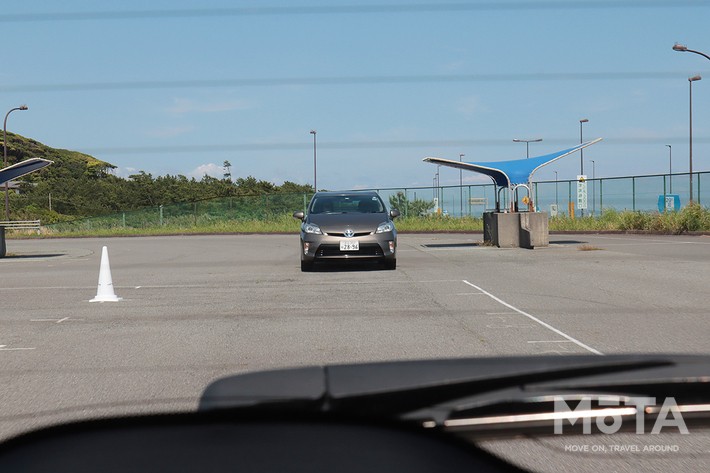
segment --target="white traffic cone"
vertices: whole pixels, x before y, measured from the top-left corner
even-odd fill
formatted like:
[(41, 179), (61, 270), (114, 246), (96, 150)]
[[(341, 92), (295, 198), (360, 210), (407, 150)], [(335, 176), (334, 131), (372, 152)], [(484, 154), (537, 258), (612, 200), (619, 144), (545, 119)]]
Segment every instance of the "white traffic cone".
[(107, 247), (103, 245), (100, 267), (100, 271), (98, 283), (97, 294), (95, 298), (90, 300), (90, 302), (114, 302), (122, 300), (115, 295), (110, 268)]

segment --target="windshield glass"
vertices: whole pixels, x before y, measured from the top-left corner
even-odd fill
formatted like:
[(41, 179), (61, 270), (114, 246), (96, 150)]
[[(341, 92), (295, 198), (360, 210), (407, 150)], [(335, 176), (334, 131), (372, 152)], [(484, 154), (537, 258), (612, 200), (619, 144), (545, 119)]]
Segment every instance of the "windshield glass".
[(379, 197), (375, 195), (368, 195), (348, 194), (346, 195), (324, 196), (315, 196), (311, 202), (310, 211), (311, 214), (346, 213), (382, 213), (386, 211), (383, 203)]

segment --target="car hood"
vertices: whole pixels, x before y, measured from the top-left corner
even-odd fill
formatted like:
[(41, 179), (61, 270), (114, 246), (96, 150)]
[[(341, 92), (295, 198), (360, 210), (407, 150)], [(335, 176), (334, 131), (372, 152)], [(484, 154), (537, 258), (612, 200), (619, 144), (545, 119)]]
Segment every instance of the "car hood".
[(351, 229), (354, 233), (365, 232), (372, 232), (376, 231), (378, 225), (389, 220), (386, 213), (333, 213), (329, 214), (309, 214), (306, 222), (318, 225), (323, 232), (328, 233), (342, 233), (347, 229)]

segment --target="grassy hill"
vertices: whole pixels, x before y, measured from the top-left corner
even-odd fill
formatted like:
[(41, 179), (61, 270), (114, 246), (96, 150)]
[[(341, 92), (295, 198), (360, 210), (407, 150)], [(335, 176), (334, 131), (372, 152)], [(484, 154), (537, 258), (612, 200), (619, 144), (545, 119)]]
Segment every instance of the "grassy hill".
[[(86, 154), (74, 151), (52, 148), (32, 139), (8, 132), (8, 163), (12, 164), (31, 157), (37, 157), (52, 160), (54, 164), (22, 178), (19, 194), (11, 193), (11, 219), (41, 219), (44, 225), (81, 217), (96, 216), (182, 202), (197, 202), (219, 197), (311, 192), (311, 186), (285, 182), (280, 186), (251, 177), (239, 178), (234, 181), (204, 176), (200, 181), (180, 175), (155, 177), (142, 171), (125, 179), (110, 173), (116, 166)], [(0, 199), (0, 210), (4, 215), (4, 199)]]
[[(68, 216), (75, 215), (79, 209), (73, 201), (81, 192), (77, 187), (88, 181), (108, 177), (110, 172), (116, 166), (83, 153), (62, 149), (53, 148), (37, 141), (14, 133), (7, 133), (8, 163), (10, 165), (35, 156), (53, 161), (52, 165), (39, 171), (25, 176), (19, 180), (20, 186), (20, 195), (12, 192), (10, 196), (11, 219), (33, 219), (38, 218), (48, 222), (63, 220)], [(4, 198), (0, 202), (0, 208), (4, 214)], [(53, 203), (50, 211), (50, 198)]]
[(37, 157), (55, 161), (52, 166), (43, 171), (26, 176), (22, 181), (37, 182), (54, 175), (64, 175), (78, 177), (86, 173), (92, 174), (105, 173), (116, 167), (112, 164), (99, 160), (89, 155), (75, 151), (53, 148), (30, 138), (7, 132), (8, 147), (8, 166), (29, 158)]

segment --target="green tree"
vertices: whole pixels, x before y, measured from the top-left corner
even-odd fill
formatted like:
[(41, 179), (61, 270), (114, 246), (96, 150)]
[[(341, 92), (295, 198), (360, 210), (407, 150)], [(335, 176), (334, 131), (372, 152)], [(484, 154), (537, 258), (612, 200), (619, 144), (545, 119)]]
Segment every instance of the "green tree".
[(430, 210), (434, 208), (434, 202), (420, 199), (409, 200), (404, 192), (400, 191), (389, 197), (390, 208), (396, 208), (405, 216), (422, 216), (427, 214)]
[(230, 183), (232, 178), (231, 169), (231, 163), (227, 160), (226, 159), (223, 163), (224, 174), (223, 175), (224, 180), (230, 181)]

